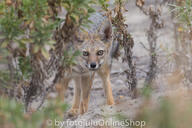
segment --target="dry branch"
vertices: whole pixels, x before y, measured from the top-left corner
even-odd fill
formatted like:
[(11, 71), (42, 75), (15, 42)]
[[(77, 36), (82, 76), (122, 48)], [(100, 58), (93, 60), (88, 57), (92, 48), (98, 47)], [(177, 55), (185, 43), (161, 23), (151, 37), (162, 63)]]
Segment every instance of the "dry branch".
[(58, 79), (60, 79), (64, 73), (64, 71), (65, 67), (63, 67), (64, 63), (64, 61), (62, 58), (65, 49), (64, 44), (70, 41), (74, 32), (75, 32), (77, 27), (74, 26), (73, 23), (70, 18), (66, 14), (66, 21), (64, 25), (60, 28), (59, 28), (55, 31), (54, 38), (56, 41), (55, 50), (51, 50), (51, 57), (49, 61), (50, 62), (45, 63), (45, 60), (40, 55), (38, 56), (34, 55), (32, 60), (34, 60), (32, 63), (32, 67), (34, 71), (30, 85), (25, 90), (25, 99), (26, 111), (33, 111), (39, 109), (42, 105), (43, 104), (46, 97), (49, 92), (56, 83)]
[(116, 15), (112, 20), (113, 25), (116, 27), (117, 31), (115, 34), (116, 35), (115, 39), (121, 44), (124, 49), (125, 55), (124, 54), (126, 63), (127, 61), (128, 66), (128, 70), (126, 71), (127, 81), (127, 85), (131, 91), (132, 93), (132, 97), (135, 98), (137, 94), (136, 86), (137, 84), (136, 74), (135, 65), (133, 62), (132, 57), (132, 49), (134, 45), (134, 41), (130, 34), (127, 30), (127, 26), (124, 21), (124, 18), (122, 12), (122, 4), (121, 0), (119, 0), (118, 7), (116, 11), (117, 14)]
[(160, 7), (155, 6), (150, 6), (149, 8), (145, 8), (144, 5), (145, 0), (137, 0), (136, 2), (136, 6), (146, 15), (150, 17), (151, 23), (149, 29), (147, 33), (147, 37), (149, 45), (149, 53), (150, 57), (149, 70), (147, 73), (147, 75), (145, 81), (145, 85), (151, 85), (156, 76), (157, 68), (157, 51), (156, 53), (157, 46), (156, 48), (157, 42), (157, 38), (158, 38), (157, 34), (157, 30), (161, 29), (163, 26), (164, 25), (162, 20), (161, 17), (161, 11)]

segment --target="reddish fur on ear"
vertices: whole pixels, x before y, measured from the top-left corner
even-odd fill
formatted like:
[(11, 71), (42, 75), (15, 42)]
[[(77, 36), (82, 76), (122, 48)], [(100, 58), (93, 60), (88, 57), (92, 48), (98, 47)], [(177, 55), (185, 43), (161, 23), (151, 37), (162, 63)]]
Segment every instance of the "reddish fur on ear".
[(109, 25), (105, 28), (104, 32), (106, 41), (107, 40), (110, 39), (112, 34), (112, 29), (111, 25)]
[(104, 23), (101, 27), (101, 32), (100, 30), (101, 34), (101, 40), (105, 41), (109, 41), (111, 39), (112, 35), (112, 26), (110, 21), (108, 21)]

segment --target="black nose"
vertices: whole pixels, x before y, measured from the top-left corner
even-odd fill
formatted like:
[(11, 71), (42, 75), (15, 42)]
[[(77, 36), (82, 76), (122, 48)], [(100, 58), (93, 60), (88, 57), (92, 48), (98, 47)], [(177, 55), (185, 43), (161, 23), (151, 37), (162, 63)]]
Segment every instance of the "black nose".
[(96, 68), (96, 63), (94, 62), (90, 64), (91, 69), (92, 68)]

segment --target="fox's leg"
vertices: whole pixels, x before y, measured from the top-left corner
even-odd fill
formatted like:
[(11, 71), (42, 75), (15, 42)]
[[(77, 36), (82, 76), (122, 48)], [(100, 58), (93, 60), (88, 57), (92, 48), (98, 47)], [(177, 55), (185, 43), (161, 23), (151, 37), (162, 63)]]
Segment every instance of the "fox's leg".
[(103, 86), (105, 91), (105, 94), (107, 98), (107, 104), (110, 105), (114, 104), (114, 98), (113, 98), (111, 85), (110, 78), (110, 69), (109, 65), (105, 64), (106, 65), (102, 65), (104, 66), (102, 67), (98, 70), (98, 74), (101, 78), (103, 82)]
[(81, 99), (80, 110), (80, 114), (82, 114), (86, 112), (87, 112), (88, 108), (88, 104), (90, 96), (90, 92), (93, 81), (94, 74), (90, 75), (88, 75), (80, 77), (82, 78), (81, 81), (82, 79), (81, 84)]
[(63, 100), (64, 100), (64, 96), (67, 89), (68, 89), (68, 85), (70, 80), (70, 78), (63, 78), (63, 79), (59, 81), (56, 85), (56, 90), (58, 93), (60, 99)]
[(79, 110), (80, 99), (81, 93), (81, 84), (80, 86), (81, 82), (81, 77), (76, 77), (75, 79), (74, 77), (75, 83), (74, 89), (73, 104), (69, 112), (71, 113), (69, 114), (76, 115), (77, 115)]

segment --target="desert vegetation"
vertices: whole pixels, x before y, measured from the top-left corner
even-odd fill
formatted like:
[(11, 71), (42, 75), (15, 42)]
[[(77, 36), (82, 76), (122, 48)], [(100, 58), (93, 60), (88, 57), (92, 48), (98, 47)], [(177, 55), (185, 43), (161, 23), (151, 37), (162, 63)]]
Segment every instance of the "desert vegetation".
[[(110, 128), (132, 127), (157, 128), (190, 128), (192, 119), (192, 80), (191, 76), (192, 72), (192, 0), (97, 0), (99, 1), (91, 0), (0, 0), (0, 128), (46, 128), (59, 127), (68, 128), (72, 127), (81, 128), (93, 127)], [(82, 115), (71, 116), (68, 113), (74, 93), (74, 82), (70, 82), (69, 88), (63, 93), (64, 88), (56, 83), (77, 63), (76, 58), (81, 55), (81, 51), (74, 51), (70, 50), (65, 47), (74, 38), (73, 35), (77, 34), (77, 30), (86, 31), (94, 23), (88, 19), (95, 13), (101, 12), (109, 18), (113, 27), (113, 41), (117, 43), (115, 51), (112, 55), (113, 59), (110, 73), (113, 93), (115, 104), (110, 106), (105, 104), (105, 95), (99, 78), (96, 74), (92, 88), (88, 112)]]

